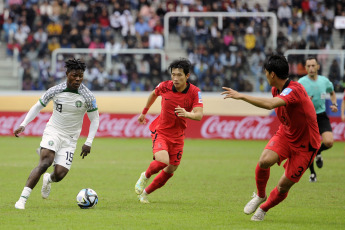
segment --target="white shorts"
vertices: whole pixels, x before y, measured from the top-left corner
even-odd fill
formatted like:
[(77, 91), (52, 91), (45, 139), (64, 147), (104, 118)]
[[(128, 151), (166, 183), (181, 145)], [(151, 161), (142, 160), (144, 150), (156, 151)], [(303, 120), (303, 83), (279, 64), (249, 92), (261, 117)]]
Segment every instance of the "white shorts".
[(41, 143), (40, 144), (41, 147), (44, 148), (51, 150), (55, 152), (54, 163), (62, 166), (70, 170), (72, 164), (73, 158), (77, 143), (77, 141), (70, 137), (66, 135), (62, 135), (57, 133), (45, 130), (43, 134)]

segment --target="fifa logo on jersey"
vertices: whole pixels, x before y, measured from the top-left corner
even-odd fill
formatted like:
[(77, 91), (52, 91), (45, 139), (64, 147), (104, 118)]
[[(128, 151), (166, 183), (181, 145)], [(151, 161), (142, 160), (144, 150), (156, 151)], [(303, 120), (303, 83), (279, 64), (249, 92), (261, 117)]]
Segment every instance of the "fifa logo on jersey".
[(82, 106), (82, 102), (78, 100), (78, 101), (75, 102), (75, 106), (78, 108), (80, 108)]

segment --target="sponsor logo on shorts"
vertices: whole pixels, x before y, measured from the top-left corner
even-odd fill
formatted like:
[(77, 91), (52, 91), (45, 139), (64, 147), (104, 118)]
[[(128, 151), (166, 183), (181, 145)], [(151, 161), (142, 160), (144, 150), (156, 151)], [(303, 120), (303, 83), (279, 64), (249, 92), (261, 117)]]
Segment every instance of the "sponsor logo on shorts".
[(78, 108), (82, 107), (82, 102), (79, 100), (75, 102), (75, 106)]
[(51, 146), (55, 145), (53, 144), (55, 143), (51, 140), (47, 143)]

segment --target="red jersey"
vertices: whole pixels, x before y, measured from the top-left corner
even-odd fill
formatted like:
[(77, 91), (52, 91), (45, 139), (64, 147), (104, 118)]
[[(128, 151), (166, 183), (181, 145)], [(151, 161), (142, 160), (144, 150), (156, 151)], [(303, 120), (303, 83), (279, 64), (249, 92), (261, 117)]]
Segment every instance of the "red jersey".
[(294, 145), (294, 147), (301, 148), (299, 147), (309, 148), (309, 143), (313, 148), (318, 149), (321, 143), (317, 120), (316, 112), (312, 102), (308, 96), (304, 88), (300, 83), (288, 80), (285, 84), (281, 93), (274, 87), (272, 87), (272, 93), (273, 97), (278, 97), (282, 99), (286, 102), (286, 105), (275, 108), (275, 111), (281, 123), (277, 132), (277, 133), (288, 139), (288, 141)]
[(187, 126), (186, 118), (182, 117), (178, 117), (175, 113), (175, 108), (178, 106), (185, 109), (187, 112), (191, 112), (194, 107), (203, 107), (201, 92), (199, 88), (188, 82), (186, 89), (182, 92), (178, 92), (170, 79), (169, 81), (161, 82), (155, 89), (155, 94), (162, 97), (161, 104), (161, 114), (152, 122), (149, 129), (153, 132), (156, 130), (167, 137), (176, 138), (183, 138), (185, 130)]

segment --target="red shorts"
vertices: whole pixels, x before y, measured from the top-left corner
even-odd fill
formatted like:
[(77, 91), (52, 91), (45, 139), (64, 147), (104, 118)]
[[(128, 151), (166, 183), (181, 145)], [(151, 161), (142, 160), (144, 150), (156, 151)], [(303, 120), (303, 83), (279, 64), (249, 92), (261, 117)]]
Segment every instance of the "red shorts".
[(283, 166), (285, 169), (285, 176), (295, 183), (299, 181), (301, 177), (304, 173), (309, 167), (311, 163), (314, 159), (316, 155), (317, 149), (309, 150), (309, 146), (301, 147), (292, 146), (292, 144), (285, 138), (281, 136), (274, 135), (270, 140), (264, 149), (269, 149), (275, 152), (279, 155), (279, 160), (278, 164), (279, 166), (283, 160), (287, 159)]
[(184, 140), (183, 138), (176, 140), (175, 138), (174, 141), (173, 141), (166, 137), (157, 133), (158, 132), (153, 133), (151, 132), (153, 147), (152, 145), (153, 150), (153, 154), (154, 154), (159, 151), (164, 150), (168, 151), (169, 157), (169, 164), (177, 166), (179, 165), (183, 154)]

